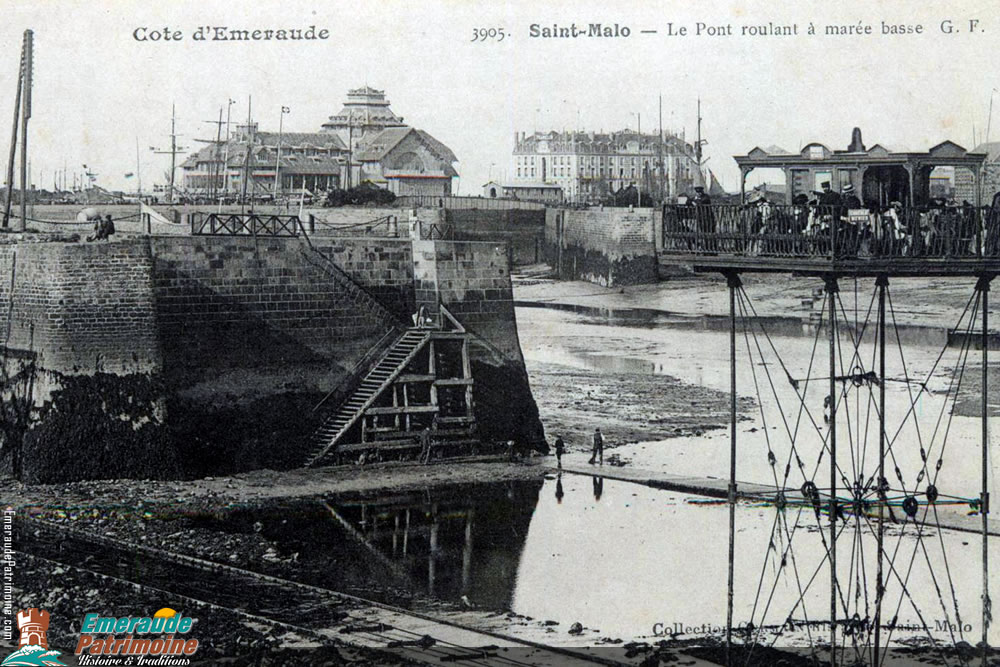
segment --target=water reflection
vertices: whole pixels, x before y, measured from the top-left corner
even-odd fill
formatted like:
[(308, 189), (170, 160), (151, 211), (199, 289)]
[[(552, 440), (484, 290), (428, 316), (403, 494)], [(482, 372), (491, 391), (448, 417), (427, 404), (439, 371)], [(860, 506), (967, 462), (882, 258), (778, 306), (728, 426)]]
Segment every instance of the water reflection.
[[(541, 486), (541, 481), (496, 484), (432, 490), (383, 498), (368, 498), (328, 505), (328, 510), (339, 517), (330, 535), (348, 539), (378, 555), (375, 560), (400, 573), (412, 590), (445, 600), (456, 601), (463, 598), (482, 608), (508, 609), (520, 554)], [(370, 581), (380, 581), (377, 567), (368, 574)]]
[(509, 610), (520, 556), (543, 480), (431, 489), (347, 500), (282, 503), (259, 508), (238, 509), (221, 516), (192, 518), (195, 527), (226, 533), (258, 532), (275, 546), (278, 559), (294, 563), (297, 579), (347, 592), (361, 593), (380, 600), (399, 602), (412, 595), (426, 595), (457, 603), (465, 596), (479, 608)]
[[(515, 612), (537, 618), (558, 620), (563, 624), (578, 622), (605, 637), (649, 637), (654, 624), (719, 627), (725, 624), (728, 539), (728, 507), (724, 502), (594, 477), (569, 476), (547, 480), (533, 516), (520, 559), (512, 605)], [(816, 517), (810, 509), (790, 508), (779, 514), (773, 505), (741, 503), (737, 509), (735, 622), (768, 626), (770, 634), (791, 616), (797, 624), (828, 617), (830, 576), (823, 535), (828, 529), (826, 516)], [(900, 626), (920, 627), (926, 619), (934, 636), (950, 642), (946, 619), (954, 620), (955, 607), (962, 613), (964, 639), (979, 637), (980, 578), (961, 574), (978, 570), (981, 544), (976, 536), (927, 528), (918, 531), (902, 523), (887, 526), (886, 545), (896, 563), (888, 571), (885, 596), (886, 624), (894, 614)], [(838, 612), (842, 619), (860, 610), (861, 617), (875, 613), (871, 588), (876, 566), (874, 534), (863, 525), (854, 542), (854, 519), (840, 523), (843, 546), (838, 565), (841, 597), (851, 613)], [(798, 632), (783, 632), (778, 645), (805, 644), (810, 640), (804, 627)], [(922, 630), (896, 631), (892, 640), (927, 635)], [(938, 589), (934, 581), (946, 581), (949, 572), (952, 578), (949, 587)], [(997, 586), (1000, 573), (991, 572), (991, 586)]]

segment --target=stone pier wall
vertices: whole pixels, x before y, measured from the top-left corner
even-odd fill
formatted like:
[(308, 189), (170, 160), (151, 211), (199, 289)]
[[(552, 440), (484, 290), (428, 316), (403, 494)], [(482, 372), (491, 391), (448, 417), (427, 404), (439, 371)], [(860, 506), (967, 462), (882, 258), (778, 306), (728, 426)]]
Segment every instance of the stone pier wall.
[(652, 283), (658, 280), (656, 246), (659, 211), (655, 209), (608, 208), (604, 209), (550, 209), (546, 211), (545, 232), (545, 259), (560, 278), (570, 280), (585, 280), (608, 287)]
[[(368, 238), (322, 239), (172, 236), (125, 238), (107, 243), (54, 242), (41, 235), (23, 235), (0, 242), (0, 333), (4, 334), (9, 382), (4, 405), (28, 394), (35, 406), (27, 422), (0, 435), (0, 472), (12, 470), (11, 449), (20, 442), (19, 476), (29, 481), (111, 477), (168, 477), (226, 473), (261, 467), (286, 467), (302, 461), (306, 439), (322, 417), (313, 408), (393, 326), (408, 322), (418, 303), (445, 303), (468, 328), (482, 338), (485, 364), (475, 372), (477, 410), (503, 405), (512, 391), (526, 406), (520, 420), (487, 430), (492, 438), (541, 440), (541, 429), (520, 354), (505, 256), (491, 244)], [(517, 382), (497, 385), (497, 372), (512, 376)]]

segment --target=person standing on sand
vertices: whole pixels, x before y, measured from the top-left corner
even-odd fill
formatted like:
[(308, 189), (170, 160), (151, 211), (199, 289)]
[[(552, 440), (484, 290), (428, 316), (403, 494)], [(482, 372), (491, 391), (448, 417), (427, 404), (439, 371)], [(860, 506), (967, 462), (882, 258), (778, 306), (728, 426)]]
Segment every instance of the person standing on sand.
[(554, 445), (555, 450), (555, 454), (557, 458), (557, 467), (561, 469), (561, 459), (565, 449), (564, 443), (561, 437), (561, 435), (557, 435)]
[(420, 442), (421, 448), (420, 461), (423, 465), (429, 463), (431, 452), (431, 427), (429, 426), (423, 430), (420, 435)]
[(601, 433), (600, 428), (596, 428), (593, 437), (593, 446), (592, 455), (588, 463), (594, 465), (596, 459), (597, 459), (599, 455), (600, 465), (603, 465), (603, 437)]

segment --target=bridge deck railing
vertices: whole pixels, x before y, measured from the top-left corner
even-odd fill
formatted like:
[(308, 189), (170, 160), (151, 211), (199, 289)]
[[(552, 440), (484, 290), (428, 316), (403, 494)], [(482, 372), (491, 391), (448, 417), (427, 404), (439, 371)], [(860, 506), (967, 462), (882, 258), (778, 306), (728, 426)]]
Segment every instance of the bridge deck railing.
[(298, 235), (300, 226), (298, 216), (288, 215), (245, 213), (215, 213), (195, 212), (190, 215), (191, 225), (191, 234), (196, 235), (242, 235), (280, 237), (293, 237)]
[(668, 205), (664, 207), (663, 228), (663, 252), (668, 255), (723, 255), (807, 258), (870, 258), (881, 259), (904, 258), (1000, 258), (1000, 211), (969, 206), (935, 208), (921, 207), (899, 207), (874, 210), (849, 208), (841, 206), (803, 206), (754, 203), (743, 205)]

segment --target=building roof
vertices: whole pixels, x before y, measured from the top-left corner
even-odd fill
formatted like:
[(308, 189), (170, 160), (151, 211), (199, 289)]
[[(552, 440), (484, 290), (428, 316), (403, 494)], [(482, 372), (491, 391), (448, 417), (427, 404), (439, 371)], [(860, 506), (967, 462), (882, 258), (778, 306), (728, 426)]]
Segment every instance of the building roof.
[[(630, 129), (623, 130), (609, 133), (599, 132), (568, 131), (560, 132), (553, 131), (535, 132), (515, 139), (514, 153), (524, 152), (531, 153), (535, 152), (534, 145), (543, 141), (549, 143), (549, 153), (611, 153), (622, 152), (629, 142), (638, 142), (641, 151), (651, 152), (657, 150), (660, 140), (659, 133), (640, 133)], [(694, 153), (694, 147), (675, 134), (665, 132), (662, 139), (662, 144), (669, 152), (678, 152), (690, 155)]]
[(414, 132), (419, 139), (427, 145), (441, 160), (450, 165), (459, 160), (450, 149), (427, 132), (410, 127), (409, 126), (387, 128), (371, 136), (364, 139), (354, 157), (359, 161), (373, 162), (381, 160), (409, 135)]
[(781, 147), (773, 144), (764, 149), (763, 149), (767, 154), (772, 155), (791, 155), (792, 153)]
[[(347, 152), (346, 146), (337, 134), (317, 132), (310, 133), (294, 132), (282, 132), (280, 140), (283, 161), (286, 150), (293, 149), (313, 148), (333, 151), (338, 154)], [(195, 168), (198, 162), (213, 161), (221, 161), (226, 155), (226, 143), (219, 145), (210, 143), (188, 156), (180, 166), (188, 169)], [(279, 132), (255, 132), (253, 158), (258, 159), (262, 152), (269, 153), (277, 149)], [(228, 142), (228, 159), (230, 165), (244, 163), (246, 143), (242, 138), (234, 138)], [(274, 157), (269, 158), (273, 163)]]
[(386, 98), (383, 90), (377, 90), (366, 85), (360, 88), (349, 90), (347, 98), (341, 111), (331, 117), (321, 126), (327, 131), (351, 127), (361, 128), (366, 126), (385, 127), (396, 127), (404, 125), (402, 117), (395, 114), (389, 107), (389, 102)]
[(987, 156), (987, 161), (994, 162), (1000, 160), (1000, 141), (996, 142), (985, 142), (980, 144), (973, 149), (973, 152), (978, 153), (985, 153)]
[(819, 142), (808, 143), (797, 153), (772, 153), (773, 146), (766, 150), (756, 146), (745, 155), (733, 156), (739, 166), (756, 167), (775, 167), (823, 164), (893, 164), (916, 163), (927, 165), (971, 166), (981, 162), (985, 158), (985, 154), (977, 151), (969, 151), (956, 143), (945, 140), (925, 151), (891, 151), (879, 143), (863, 151), (854, 152), (834, 150)]
[[(331, 148), (346, 151), (347, 147), (337, 134), (325, 132), (285, 132), (280, 135), (281, 147), (314, 147)], [(279, 132), (259, 132), (255, 134), (256, 143), (268, 146), (278, 146)]]
[(531, 183), (518, 182), (518, 183), (505, 184), (501, 186), (504, 188), (511, 189), (562, 189), (562, 186), (558, 184), (544, 183), (541, 182)]

